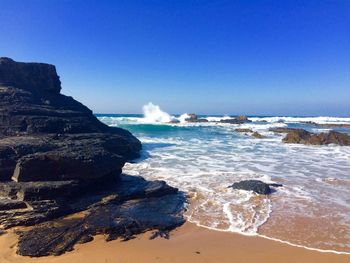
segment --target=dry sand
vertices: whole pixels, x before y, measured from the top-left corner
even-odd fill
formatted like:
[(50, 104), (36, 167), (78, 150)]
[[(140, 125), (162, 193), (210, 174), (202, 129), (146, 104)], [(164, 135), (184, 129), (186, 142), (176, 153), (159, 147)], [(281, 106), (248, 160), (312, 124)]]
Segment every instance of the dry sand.
[(76, 246), (75, 250), (58, 257), (31, 258), (18, 256), (15, 253), (17, 239), (15, 234), (11, 233), (0, 236), (0, 263), (21, 263), (25, 262), (54, 263), (94, 263), (135, 262), (139, 263), (156, 262), (228, 262), (284, 262), (291, 262), (295, 263), (299, 262), (336, 263), (350, 263), (350, 255), (341, 255), (317, 252), (295, 247), (258, 237), (248, 237), (232, 233), (214, 231), (198, 227), (187, 222), (185, 225), (172, 232), (170, 240), (159, 238), (152, 240), (148, 240), (150, 233), (143, 234), (132, 240), (125, 242), (118, 241), (105, 242), (102, 236), (97, 236), (93, 242)]

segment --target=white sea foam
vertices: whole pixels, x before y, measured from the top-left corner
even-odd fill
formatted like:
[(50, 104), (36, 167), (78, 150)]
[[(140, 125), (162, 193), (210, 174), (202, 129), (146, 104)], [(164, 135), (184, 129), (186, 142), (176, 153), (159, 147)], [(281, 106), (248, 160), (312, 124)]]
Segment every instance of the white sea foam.
[(312, 122), (320, 124), (343, 124), (350, 123), (350, 118), (348, 117), (327, 117), (323, 116), (317, 117), (286, 117), (280, 116), (282, 117), (254, 117), (248, 118), (255, 122), (264, 121), (272, 123), (279, 122), (284, 121), (282, 122), (293, 123), (308, 122)]
[(167, 113), (161, 110), (159, 106), (154, 104), (150, 102), (149, 103), (143, 106), (143, 110), (145, 122), (156, 123), (166, 123), (171, 121), (172, 119), (172, 117)]

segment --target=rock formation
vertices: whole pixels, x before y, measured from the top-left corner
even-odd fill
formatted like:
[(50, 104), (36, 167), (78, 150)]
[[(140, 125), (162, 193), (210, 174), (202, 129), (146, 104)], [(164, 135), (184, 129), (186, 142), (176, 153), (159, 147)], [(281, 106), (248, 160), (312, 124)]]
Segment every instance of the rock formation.
[[(89, 109), (72, 98), (61, 94), (61, 84), (54, 65), (38, 63), (20, 63), (8, 58), (0, 58), (0, 229), (6, 229), (14, 226), (35, 225), (29, 232), (21, 232), (18, 252), (23, 255), (38, 256), (63, 253), (73, 247), (75, 243), (90, 240), (93, 235), (100, 233), (110, 233), (109, 239), (130, 236), (150, 229), (169, 230), (183, 222), (182, 211), (183, 197), (177, 190), (160, 181), (148, 182), (140, 178), (131, 178), (121, 174), (124, 162), (138, 157), (141, 147), (141, 142), (129, 132), (123, 129), (109, 127), (98, 120)], [(85, 210), (87, 217), (75, 222), (77, 229), (63, 216)], [(48, 238), (55, 239), (48, 246)], [(84, 227), (84, 233), (79, 232)], [(167, 220), (160, 220), (163, 216)], [(97, 221), (98, 216), (101, 222)]]
[(302, 129), (292, 129), (294, 130), (290, 130), (282, 141), (286, 143), (306, 144), (313, 145), (322, 145), (335, 144), (343, 146), (349, 146), (350, 144), (350, 136), (347, 134), (334, 131), (329, 131), (331, 132), (325, 133), (315, 134)]
[(266, 138), (266, 137), (259, 133), (255, 131), (256, 132), (253, 132), (252, 136), (255, 138), (259, 139), (263, 139)]
[(223, 119), (218, 122), (222, 123), (237, 124), (241, 124), (251, 122), (253, 121), (249, 120), (247, 116), (236, 116), (238, 117), (227, 119)]
[(253, 130), (252, 130), (248, 128), (239, 128), (235, 129), (236, 132), (243, 133), (253, 133)]
[(195, 113), (191, 113), (187, 115), (190, 116), (184, 120), (188, 122), (208, 122), (208, 120), (204, 118), (198, 118), (198, 115), (194, 114)]
[(237, 182), (230, 186), (231, 188), (236, 189), (250, 191), (252, 191), (258, 194), (262, 194), (265, 195), (270, 194), (272, 190), (271, 190), (270, 186), (276, 187), (280, 187), (283, 185), (279, 184), (268, 184), (263, 182), (259, 180), (242, 180), (244, 181)]

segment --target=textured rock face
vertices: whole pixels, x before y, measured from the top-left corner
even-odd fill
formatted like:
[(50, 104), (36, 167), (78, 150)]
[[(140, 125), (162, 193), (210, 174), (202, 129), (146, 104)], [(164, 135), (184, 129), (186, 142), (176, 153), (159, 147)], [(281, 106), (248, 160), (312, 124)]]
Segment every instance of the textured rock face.
[[(55, 67), (51, 65), (38, 63), (20, 63), (7, 58), (0, 58), (0, 229), (7, 229), (16, 226), (34, 225), (33, 231), (21, 233), (20, 246), (18, 252), (23, 255), (38, 256), (63, 253), (72, 249), (75, 243), (89, 240), (93, 235), (101, 233), (111, 233), (111, 238), (131, 236), (149, 229), (169, 230), (183, 223), (182, 213), (184, 198), (176, 189), (168, 186), (163, 182), (148, 182), (142, 179), (121, 175), (122, 168), (126, 161), (138, 157), (141, 146), (139, 140), (126, 130), (109, 127), (98, 120), (87, 107), (67, 96), (60, 94), (61, 86)], [(89, 216), (72, 225), (70, 220), (64, 220), (64, 216), (84, 210)]]
[(9, 135), (47, 133), (85, 133), (108, 132), (120, 133), (126, 136), (127, 132), (111, 128), (98, 121), (97, 119), (88, 108), (70, 97), (60, 94), (61, 86), (55, 67), (51, 65), (38, 63), (24, 63), (18, 62), (5, 58), (0, 58), (0, 134)]
[[(185, 196), (176, 189), (168, 186), (162, 181), (149, 182), (139, 177), (121, 175), (117, 183), (103, 187), (86, 197), (76, 196), (71, 198), (70, 202), (63, 203), (60, 207), (57, 203), (45, 204), (45, 200), (32, 203), (36, 208), (33, 212), (28, 209), (17, 210), (17, 214), (11, 218), (13, 224), (18, 223), (25, 218), (29, 221), (23, 222), (19, 225), (41, 222), (41, 217), (45, 215), (54, 218), (59, 215), (85, 210), (74, 217), (63, 217), (50, 221), (37, 224), (28, 230), (19, 231), (19, 241), (17, 253), (21, 255), (39, 257), (37, 256), (59, 255), (72, 250), (76, 243), (85, 243), (93, 240), (93, 235), (104, 234), (107, 241), (119, 238), (127, 240), (140, 233), (150, 230), (165, 233), (183, 224), (184, 220), (182, 215)], [(7, 212), (0, 212), (0, 223), (4, 216), (2, 215)]]
[(7, 58), (0, 58), (0, 181), (51, 181), (75, 179), (85, 181), (113, 174), (120, 174), (121, 168), (126, 160), (137, 157), (141, 146), (140, 142), (128, 132), (121, 129), (109, 127), (98, 121), (89, 109), (72, 98), (60, 94), (61, 86), (55, 67), (51, 65), (38, 63), (26, 63), (16, 62)]
[(287, 134), (283, 140), (283, 142), (288, 143), (304, 144), (317, 145), (322, 145), (335, 144), (343, 146), (349, 146), (350, 144), (350, 136), (344, 133), (337, 132), (335, 131), (331, 131), (328, 133), (323, 133), (317, 134), (311, 133), (302, 129), (291, 129)]
[(13, 87), (22, 88), (27, 90), (43, 92), (49, 92), (59, 94), (61, 90), (61, 83), (59, 78), (56, 72), (56, 68), (52, 65), (41, 63), (26, 63), (16, 62), (9, 58), (0, 58), (0, 85), (6, 87)]

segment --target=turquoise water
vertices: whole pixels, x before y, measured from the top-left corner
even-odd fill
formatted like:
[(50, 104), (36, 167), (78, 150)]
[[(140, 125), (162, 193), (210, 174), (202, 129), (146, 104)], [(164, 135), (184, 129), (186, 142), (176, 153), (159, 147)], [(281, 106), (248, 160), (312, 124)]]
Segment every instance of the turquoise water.
[[(318, 117), (249, 117), (254, 122), (240, 125), (214, 123), (226, 116), (200, 116), (209, 119), (209, 123), (187, 123), (184, 116), (173, 116), (163, 112), (158, 108), (146, 111), (144, 115), (97, 115), (100, 120), (111, 126), (118, 126), (130, 131), (143, 142), (142, 157), (134, 163), (127, 163), (123, 170), (127, 174), (143, 176), (147, 179), (161, 179), (187, 193), (190, 201), (186, 215), (188, 220), (201, 226), (217, 230), (235, 232), (247, 235), (258, 235), (310, 248), (338, 252), (350, 252), (350, 147), (332, 145), (326, 146), (312, 146), (285, 144), (281, 141), (284, 135), (272, 133), (268, 129), (276, 127), (288, 127), (303, 128), (316, 133), (330, 130), (317, 128), (302, 122), (311, 121), (318, 123), (350, 123), (350, 118)], [(235, 190), (227, 187), (233, 183), (245, 179), (258, 179), (267, 182), (281, 183), (285, 186), (268, 196), (259, 196), (250, 192)], [(239, 133), (234, 130), (239, 127), (252, 129), (267, 137), (263, 139), (255, 139), (250, 134)], [(168, 120), (179, 120), (178, 124), (169, 124)], [(350, 129), (337, 129), (349, 133)]]

